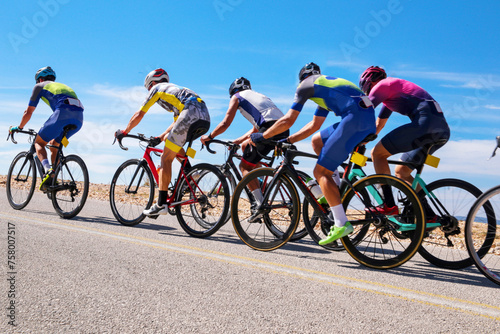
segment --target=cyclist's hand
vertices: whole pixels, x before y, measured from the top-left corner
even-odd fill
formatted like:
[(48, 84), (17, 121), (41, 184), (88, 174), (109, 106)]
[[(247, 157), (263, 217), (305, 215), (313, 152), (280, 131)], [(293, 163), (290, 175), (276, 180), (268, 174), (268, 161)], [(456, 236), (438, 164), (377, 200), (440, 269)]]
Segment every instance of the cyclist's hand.
[(155, 137), (151, 139), (149, 143), (150, 146), (154, 147), (161, 143), (162, 141), (163, 140), (159, 137)]
[(282, 139), (281, 139), (277, 142), (282, 143), (292, 144), (291, 143), (289, 140), (289, 137), (286, 138)]
[(24, 129), (17, 126), (13, 127), (11, 126), (9, 129), (9, 133), (11, 133), (23, 130)]
[(124, 131), (119, 129), (115, 133), (115, 137), (119, 140), (120, 140), (128, 134)]
[(205, 145), (206, 140), (207, 141), (210, 141), (210, 137), (208, 135), (205, 135), (201, 136), (200, 140), (203, 145)]

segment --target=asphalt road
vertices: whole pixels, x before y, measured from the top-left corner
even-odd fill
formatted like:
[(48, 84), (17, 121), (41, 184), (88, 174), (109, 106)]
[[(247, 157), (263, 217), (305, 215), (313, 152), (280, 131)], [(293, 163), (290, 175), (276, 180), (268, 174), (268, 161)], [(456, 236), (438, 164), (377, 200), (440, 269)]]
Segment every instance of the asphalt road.
[[(0, 188), (0, 252), (2, 276), (0, 287), (0, 332), (25, 333), (384, 333), (424, 332), (429, 333), (500, 333), (500, 288), (487, 280), (474, 267), (459, 271), (439, 269), (429, 264), (418, 255), (402, 267), (386, 271), (379, 271), (362, 267), (345, 252), (329, 252), (315, 245), (307, 238), (272, 252), (254, 251), (239, 241), (230, 223), (212, 237), (200, 240), (187, 236), (179, 226), (175, 217), (161, 217), (157, 220), (148, 220), (135, 227), (125, 227), (115, 221), (107, 202), (89, 200), (79, 216), (71, 220), (60, 219), (55, 213), (49, 200), (37, 192), (31, 203), (22, 211), (12, 210), (6, 199), (5, 188)], [(15, 255), (14, 264), (8, 262), (8, 255)], [(15, 238), (7, 239), (10, 232), (15, 231)]]

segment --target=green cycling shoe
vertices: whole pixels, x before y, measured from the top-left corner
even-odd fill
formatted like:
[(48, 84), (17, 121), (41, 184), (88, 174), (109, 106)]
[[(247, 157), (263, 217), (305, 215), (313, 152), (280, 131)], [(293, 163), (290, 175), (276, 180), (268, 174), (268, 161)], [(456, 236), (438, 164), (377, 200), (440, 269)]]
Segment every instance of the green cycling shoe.
[(335, 241), (352, 233), (353, 232), (353, 228), (350, 222), (346, 222), (345, 226), (340, 227), (332, 226), (329, 233), (328, 233), (327, 237), (319, 241), (319, 245), (326, 245), (331, 243)]

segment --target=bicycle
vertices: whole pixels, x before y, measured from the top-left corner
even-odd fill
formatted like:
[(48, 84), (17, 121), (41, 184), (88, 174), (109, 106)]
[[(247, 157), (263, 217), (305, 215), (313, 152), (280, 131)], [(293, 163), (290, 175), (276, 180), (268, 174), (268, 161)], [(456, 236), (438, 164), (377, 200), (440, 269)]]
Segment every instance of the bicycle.
[[(170, 185), (167, 203), (169, 214), (176, 216), (181, 227), (190, 236), (203, 238), (212, 235), (225, 223), (229, 208), (230, 196), (227, 181), (221, 172), (213, 165), (202, 163), (193, 166), (187, 171), (188, 156), (192, 153), (192, 139), (188, 139), (187, 156), (177, 155), (177, 159), (182, 162), (177, 179)], [(131, 159), (126, 161), (118, 168), (113, 177), (110, 188), (110, 203), (113, 214), (120, 223), (127, 226), (133, 226), (139, 224), (146, 217), (143, 213), (144, 210), (150, 208), (153, 203), (155, 190), (159, 177), (158, 172), (151, 157), (151, 152), (159, 156), (164, 150), (153, 147), (159, 144), (158, 138), (152, 137), (148, 138), (142, 134), (134, 135), (129, 134), (125, 136), (147, 143), (146, 146), (140, 144), (145, 151), (142, 159)], [(117, 142), (122, 150), (129, 150), (123, 146), (120, 138)], [(149, 218), (155, 219), (159, 216), (153, 216)]]
[[(243, 179), (239, 169), (234, 163), (234, 159), (242, 160), (242, 156), (236, 153), (241, 146), (229, 141), (224, 141), (213, 139), (206, 142), (206, 148), (209, 153), (213, 154), (217, 154), (217, 152), (209, 148), (211, 144), (220, 144), (228, 148), (227, 152), (227, 156), (223, 164), (217, 166), (227, 179), (231, 189), (231, 193), (232, 195), (238, 183)], [(303, 222), (301, 221), (298, 228), (289, 241), (296, 241), (301, 239), (308, 235), (308, 232), (305, 227)], [(275, 161), (276, 155), (269, 157), (262, 155), (257, 151), (262, 159), (261, 164), (265, 167), (271, 167)], [(305, 182), (309, 177), (306, 173), (296, 170), (301, 179)], [(245, 188), (246, 195), (253, 200), (253, 196), (248, 188)], [(227, 220), (231, 218), (229, 213)], [(262, 160), (268, 161), (267, 163)], [(298, 164), (296, 161), (294, 164)]]
[[(433, 217), (426, 217), (426, 232), (421, 246), (417, 252), (429, 262), (441, 268), (454, 269), (462, 269), (472, 265), (473, 261), (466, 250), (465, 233), (465, 222), (468, 211), (476, 200), (482, 194), (481, 190), (470, 183), (460, 179), (447, 178), (434, 181), (426, 185), (421, 175), (425, 164), (436, 167), (440, 160), (428, 153), (426, 159), (420, 164), (413, 164), (400, 161), (388, 160), (390, 164), (405, 165), (414, 168), (416, 172), (412, 187), (419, 196), (427, 214), (433, 214)], [(348, 179), (353, 182), (366, 176), (360, 165), (356, 165), (349, 172)], [(436, 143), (424, 147), (425, 152), (429, 152), (433, 145), (442, 144)], [(320, 233), (327, 233), (326, 227), (314, 230)], [(314, 227), (315, 221), (307, 222)], [(359, 153), (364, 155), (364, 148)], [(365, 161), (373, 161), (370, 157)]]
[[(499, 221), (497, 220), (495, 212), (500, 212), (500, 186), (495, 186), (484, 192), (476, 201), (469, 212), (466, 222), (465, 231), (467, 249), (475, 265), (481, 273), (491, 281), (500, 285), (500, 232)], [(490, 159), (495, 156), (496, 151), (500, 146), (500, 136), (496, 136), (496, 140), (497, 144)]]
[[(53, 145), (45, 145), (48, 147), (57, 149), (54, 165), (54, 178), (45, 182), (49, 182), (48, 186), (44, 192), (52, 202), (54, 208), (58, 215), (66, 220), (75, 217), (82, 209), (85, 204), (88, 195), (89, 187), (89, 179), (87, 167), (82, 159), (78, 155), (73, 155), (64, 156), (63, 149), (64, 143), (57, 146)], [(18, 130), (9, 134), (6, 140), (11, 140), (14, 144), (18, 144), (14, 137), (16, 132), (30, 135), (28, 140), (31, 144), (30, 150), (19, 153), (13, 160), (9, 168), (6, 187), (8, 201), (12, 208), (20, 210), (27, 206), (33, 196), (37, 182), (37, 170), (40, 177), (40, 182), (44, 174), (44, 169), (36, 154), (34, 140), (38, 133), (32, 129), (26, 130)], [(67, 141), (66, 136), (68, 132), (76, 128), (73, 124), (64, 127), (63, 132), (63, 142)]]
[[(344, 208), (349, 221), (354, 227), (354, 233), (341, 239), (344, 248), (355, 260), (366, 266), (379, 269), (387, 269), (396, 267), (408, 261), (417, 251), (422, 241), (425, 229), (423, 210), (417, 195), (408, 184), (392, 176), (375, 174), (359, 180), (353, 184), (347, 178), (343, 178), (340, 188)], [(249, 246), (257, 250), (268, 251), (281, 247), (289, 240), (297, 227), (300, 215), (300, 202), (295, 184), (313, 208), (316, 214), (322, 222), (329, 222), (329, 211), (319, 204), (306, 185), (299, 177), (292, 163), (295, 157), (300, 156), (318, 159), (316, 155), (299, 151), (291, 144), (270, 141), (285, 158), (277, 169), (267, 168), (257, 169), (246, 175), (238, 185), (233, 196), (231, 205), (233, 225), (240, 239)], [(385, 215), (376, 210), (377, 206), (384, 204), (384, 198), (380, 189), (383, 185), (389, 187), (402, 210), (396, 215)], [(264, 201), (254, 209), (250, 200), (242, 193), (247, 184), (257, 178), (261, 178)], [(353, 164), (351, 159), (348, 164), (348, 170)], [(367, 137), (363, 142), (373, 140)], [(412, 209), (408, 210), (410, 204)]]

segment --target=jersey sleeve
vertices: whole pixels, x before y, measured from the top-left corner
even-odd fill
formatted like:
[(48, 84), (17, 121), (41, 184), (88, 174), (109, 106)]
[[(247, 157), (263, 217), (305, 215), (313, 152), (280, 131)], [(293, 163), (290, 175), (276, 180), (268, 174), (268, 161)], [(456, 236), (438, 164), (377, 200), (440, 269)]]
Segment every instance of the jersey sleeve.
[(150, 93), (146, 99), (143, 103), (140, 109), (141, 111), (146, 112), (150, 109), (152, 105), (158, 101), (159, 97), (158, 90), (153, 87)]
[(296, 91), (294, 101), (292, 105), (291, 109), (296, 110), (300, 112), (302, 110), (305, 103), (309, 98), (313, 97), (314, 93), (314, 86), (312, 85), (308, 85), (303, 82), (299, 86)]
[(374, 106), (374, 108), (378, 106), (378, 105), (391, 97), (392, 92), (391, 83), (385, 80), (381, 80), (371, 91), (369, 95), (369, 97), (372, 102)]
[(385, 119), (389, 118), (392, 113), (392, 109), (391, 111), (387, 106), (383, 105), (379, 113), (378, 118)]
[(30, 98), (29, 105), (30, 106), (35, 107), (38, 105), (43, 87), (42, 83), (39, 83), (34, 86), (32, 94)]
[(323, 108), (318, 106), (318, 107), (315, 112), (314, 115), (315, 116), (323, 117), (327, 117), (329, 113), (329, 111)]

